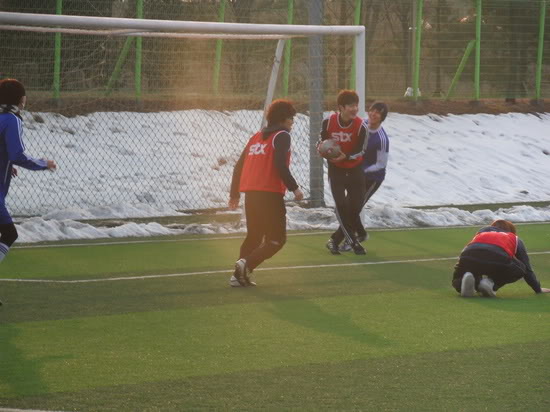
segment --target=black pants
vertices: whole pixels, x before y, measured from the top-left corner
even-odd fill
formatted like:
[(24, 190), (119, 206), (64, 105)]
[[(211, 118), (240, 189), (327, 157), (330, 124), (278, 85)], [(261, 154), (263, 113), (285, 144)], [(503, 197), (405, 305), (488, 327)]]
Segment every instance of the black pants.
[(18, 237), (18, 233), (14, 224), (12, 223), (8, 223), (10, 224), (0, 224), (0, 243), (2, 243), (8, 246), (9, 247), (11, 247)]
[(366, 231), (363, 225), (361, 220), (360, 213), (363, 209), (371, 197), (374, 195), (381, 185), (383, 181), (379, 181), (371, 180), (365, 177), (365, 191), (361, 208), (356, 220), (353, 225), (353, 230), (357, 236), (366, 236)]
[(246, 259), (248, 268), (252, 270), (279, 251), (283, 247), (286, 242), (286, 209), (283, 195), (279, 193), (255, 191), (245, 193), (245, 210), (247, 229), (247, 235), (241, 246), (239, 258)]
[(460, 293), (461, 289), (461, 284), (464, 273), (470, 272), (474, 275), (476, 290), (483, 275), (489, 277), (494, 283), (494, 289), (495, 291), (506, 284), (513, 283), (525, 276), (526, 272), (526, 267), (521, 261), (503, 254), (496, 253), (490, 250), (480, 249), (471, 249), (461, 254), (454, 270), (452, 284), (456, 291)]
[(360, 166), (349, 169), (337, 167), (329, 163), (328, 174), (332, 195), (334, 199), (336, 215), (340, 225), (337, 231), (330, 236), (336, 244), (340, 244), (344, 238), (351, 244), (356, 242), (355, 230), (353, 228), (356, 221), (360, 219), (360, 213), (362, 209), (365, 189), (365, 177), (363, 171)]

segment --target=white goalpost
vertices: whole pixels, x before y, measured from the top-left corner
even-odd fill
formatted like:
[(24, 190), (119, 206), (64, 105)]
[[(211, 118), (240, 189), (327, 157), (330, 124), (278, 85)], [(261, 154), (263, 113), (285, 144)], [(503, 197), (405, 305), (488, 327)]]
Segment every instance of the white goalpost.
[[(285, 39), (290, 37), (336, 35), (350, 36), (354, 37), (354, 46), (356, 58), (355, 83), (360, 100), (360, 116), (365, 116), (365, 26), (320, 26), (298, 25), (229, 23), (158, 20), (103, 17), (74, 16), (4, 12), (0, 12), (0, 30), (10, 30), (52, 32), (109, 36), (161, 37), (172, 38), (184, 37), (211, 38), (238, 38), (265, 39), (270, 38)], [(277, 49), (275, 61), (280, 61), (285, 43), (279, 42)], [(273, 70), (272, 75), (277, 75), (278, 71)]]
[[(359, 116), (365, 116), (365, 28), (361, 26), (337, 26), (225, 23), (0, 12), (0, 33), (21, 33), (21, 38), (36, 35), (37, 42), (47, 38), (51, 47), (53, 36), (63, 36), (62, 51), (56, 48), (56, 54), (66, 53), (62, 64), (57, 60), (57, 70), (61, 72), (61, 89), (65, 91), (68, 101), (76, 95), (83, 101), (97, 99), (98, 108), (113, 84), (131, 83), (128, 78), (133, 72), (126, 62), (127, 46), (140, 40), (154, 42), (166, 42), (166, 52), (159, 58), (149, 50), (148, 68), (157, 65), (172, 65), (171, 72), (146, 76), (147, 87), (156, 95), (162, 94), (153, 90), (156, 84), (169, 76), (176, 94), (179, 86), (185, 88), (185, 102), (199, 101), (209, 95), (222, 106), (224, 101), (240, 98), (239, 85), (249, 80), (251, 89), (262, 95), (263, 112), (260, 116), (237, 109), (230, 113), (231, 121), (219, 113), (228, 113), (226, 109), (215, 112), (202, 109), (200, 105), (190, 110), (155, 113), (151, 110), (110, 115), (126, 125), (128, 130), (109, 121), (101, 128), (115, 134), (106, 138), (106, 146), (113, 137), (122, 148), (106, 158), (116, 164), (107, 180), (121, 180), (120, 187), (92, 191), (94, 197), (82, 193), (80, 180), (99, 181), (105, 178), (105, 170), (86, 170), (82, 167), (89, 159), (84, 155), (99, 146), (89, 134), (92, 113), (84, 111), (85, 118), (62, 120), (41, 114), (29, 117), (30, 134), (40, 139), (51, 139), (59, 149), (76, 158), (72, 164), (67, 189), (59, 193), (49, 190), (38, 206), (19, 210), (15, 214), (42, 214), (50, 207), (113, 204), (122, 202), (164, 205), (177, 210), (188, 210), (222, 208), (225, 202), (225, 187), (230, 179), (230, 167), (243, 139), (265, 123), (265, 112), (272, 100), (280, 94), (285, 49), (293, 38), (295, 70), (300, 76), (294, 97), (309, 99), (309, 108), (294, 126), (299, 144), (297, 155), (305, 166), (297, 173), (302, 182), (309, 182), (305, 190), (313, 206), (324, 204), (323, 162), (313, 149), (318, 136), (323, 113), (333, 108), (335, 104), (325, 103), (323, 88), (330, 83), (330, 95), (337, 95), (337, 88), (350, 88), (332, 80), (339, 79), (343, 63), (324, 51), (320, 39), (352, 39), (354, 71), (346, 61), (345, 71), (354, 75), (348, 79), (359, 96)], [(208, 83), (213, 68), (203, 45), (220, 40), (224, 42), (224, 54), (234, 53), (222, 70), (222, 81), (233, 85), (221, 95), (203, 88), (198, 92), (190, 87), (200, 82)], [(190, 166), (185, 169), (165, 166), (160, 171), (149, 158), (128, 155), (142, 153), (144, 145), (150, 145), (147, 150), (158, 151), (158, 141), (164, 141), (180, 157), (175, 162)], [(21, 66), (39, 63), (50, 77), (54, 70), (48, 67), (49, 60), (39, 61), (38, 44), (36, 51), (25, 50), (28, 55), (13, 53)], [(157, 124), (171, 124), (170, 137), (163, 131), (151, 136), (148, 130), (135, 128), (142, 118)], [(181, 182), (191, 177), (197, 170), (207, 174), (199, 191), (183, 187)], [(145, 168), (152, 179), (146, 182), (143, 177), (134, 179), (127, 176), (133, 167), (133, 162)], [(76, 143), (66, 143), (55, 133), (56, 127), (75, 136), (88, 134)], [(206, 133), (216, 133), (210, 137), (216, 150), (195, 142)], [(23, 189), (20, 196), (17, 187), (12, 192), (23, 205), (33, 205), (38, 201), (25, 198)], [(240, 42), (250, 40), (254, 46), (250, 53), (240, 54)], [(189, 124), (193, 125), (191, 136), (178, 133)], [(180, 41), (186, 42), (186, 58), (181, 57)], [(242, 57), (254, 59), (248, 66), (242, 66)], [(44, 126), (32, 122), (40, 117), (46, 117)], [(18, 78), (21, 74), (14, 68), (8, 75)], [(79, 148), (79, 144), (90, 144), (74, 153), (67, 149)], [(218, 186), (220, 194), (212, 195), (208, 190)], [(44, 75), (42, 82), (47, 88), (51, 78)], [(190, 141), (195, 145), (190, 154), (182, 152), (189, 149)], [(272, 50), (270, 62), (266, 62), (267, 49)], [(207, 122), (211, 130), (205, 132), (200, 128)], [(241, 71), (249, 69), (250, 73), (240, 79)], [(23, 177), (19, 186), (24, 188), (27, 177)], [(63, 179), (63, 167), (55, 178)], [(80, 43), (90, 48), (81, 53)], [(324, 77), (331, 70), (331, 78), (328, 82)], [(159, 186), (165, 186), (166, 191), (160, 194)], [(94, 139), (101, 141), (106, 137), (97, 135)], [(27, 179), (41, 179), (32, 174)], [(244, 122), (245, 115), (254, 120)], [(137, 137), (119, 138), (126, 134)], [(86, 122), (88, 129), (79, 129)], [(100, 45), (93, 39), (102, 39)], [(39, 184), (49, 185), (48, 180)]]

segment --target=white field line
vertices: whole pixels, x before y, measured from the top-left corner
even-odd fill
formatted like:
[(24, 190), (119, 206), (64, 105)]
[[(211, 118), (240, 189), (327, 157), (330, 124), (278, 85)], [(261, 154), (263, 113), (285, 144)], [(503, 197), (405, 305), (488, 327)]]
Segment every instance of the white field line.
[[(218, 237), (185, 238), (181, 239), (161, 239), (139, 240), (132, 240), (105, 242), (83, 243), (52, 244), (14, 246), (12, 249), (21, 249), (44, 248), (57, 248), (70, 247), (93, 246), (123, 245), (132, 244), (157, 243), (193, 242), (198, 241), (222, 240), (229, 239), (244, 239), (247, 233), (243, 232), (237, 235)], [(287, 236), (307, 236), (321, 234), (332, 234), (334, 231), (317, 231), (319, 232), (303, 233), (287, 233)]]
[[(0, 282), (42, 283), (61, 284), (68, 284), (117, 281), (138, 280), (179, 277), (219, 274), (230, 274), (231, 270), (217, 270), (215, 271), (210, 271), (192, 272), (167, 274), (151, 275), (120, 277), (103, 278), (93, 279), (65, 280), (41, 279), (0, 279)], [(377, 265), (398, 264), (409, 263), (432, 262), (439, 261), (454, 260), (458, 257), (445, 257), (441, 258), (431, 258), (419, 259), (397, 260), (374, 262), (341, 263), (331, 264), (309, 265), (280, 267), (262, 268), (255, 269), (256, 272), (261, 271), (270, 271), (289, 270), (306, 269), (351, 267)], [(535, 255), (550, 254), (550, 251), (545, 251), (541, 252), (533, 252), (529, 255)]]
[(0, 412), (63, 412), (61, 411), (47, 411), (43, 410), (27, 409), (19, 409), (5, 408), (1, 408), (0, 406)]
[[(156, 243), (192, 242), (199, 241), (221, 240), (230, 239), (244, 239), (246, 232), (235, 232), (235, 235), (228, 236), (174, 239), (157, 239), (135, 240), (127, 240), (107, 242), (87, 243), (50, 244), (13, 246), (12, 249), (52, 248), (94, 246), (122, 245), (131, 244)], [(481, 225), (466, 225), (464, 226), (447, 226), (413, 227), (391, 228), (383, 228), (369, 229), (369, 232), (404, 231), (425, 230), (438, 230), (460, 228), (479, 228)], [(335, 231), (310, 231), (312, 232), (291, 233), (287, 233), (287, 237), (298, 236), (312, 236), (322, 234), (331, 234)], [(525, 223), (516, 223), (517, 226), (540, 224), (545, 224), (550, 222), (529, 222)]]

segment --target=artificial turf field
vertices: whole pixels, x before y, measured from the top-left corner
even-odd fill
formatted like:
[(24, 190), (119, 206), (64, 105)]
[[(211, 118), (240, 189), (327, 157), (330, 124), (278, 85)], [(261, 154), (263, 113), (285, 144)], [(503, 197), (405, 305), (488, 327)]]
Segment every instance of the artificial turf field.
[[(535, 295), (523, 280), (499, 290), (499, 299), (460, 298), (449, 285), (454, 259), (478, 228), (373, 231), (367, 244), (367, 256), (331, 256), (324, 247), (327, 233), (290, 234), (285, 248), (255, 272), (257, 288), (229, 288), (227, 282), (242, 239), (231, 236), (166, 238), (156, 241), (50, 247), (14, 248), (0, 266), (0, 296), (5, 303), (0, 309), (0, 408), (96, 411), (232, 410), (505, 411), (550, 411), (550, 295)], [(525, 241), (535, 270), (543, 286), (550, 287), (550, 252), (550, 224), (518, 225), (520, 237)], [(12, 281), (7, 279), (39, 279), (45, 282)]]

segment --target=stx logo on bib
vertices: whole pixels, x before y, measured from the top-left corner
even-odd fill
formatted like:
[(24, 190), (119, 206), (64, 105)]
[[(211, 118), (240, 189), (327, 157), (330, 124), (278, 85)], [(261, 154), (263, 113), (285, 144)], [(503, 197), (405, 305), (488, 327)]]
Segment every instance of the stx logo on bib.
[(266, 144), (257, 143), (252, 145), (251, 144), (249, 151), (249, 155), (255, 155), (266, 154), (265, 151), (265, 147), (268, 145)]
[(342, 131), (338, 132), (335, 132), (331, 133), (331, 136), (335, 141), (340, 142), (349, 142), (351, 141), (352, 133), (346, 133)]

